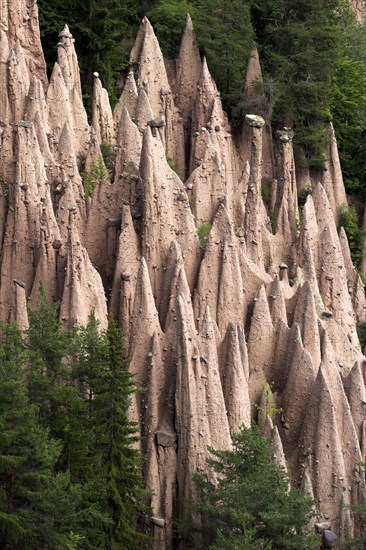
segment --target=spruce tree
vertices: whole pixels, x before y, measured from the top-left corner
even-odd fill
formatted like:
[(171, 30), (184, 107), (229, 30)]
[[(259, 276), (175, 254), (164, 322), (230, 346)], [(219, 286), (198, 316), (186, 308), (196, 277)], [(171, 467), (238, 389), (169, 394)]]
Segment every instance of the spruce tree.
[(120, 80), (129, 65), (129, 51), (139, 24), (139, 3), (135, 0), (79, 0), (53, 1), (51, 7), (46, 0), (38, 0), (42, 41), (45, 47), (47, 59), (54, 61), (57, 35), (67, 23), (76, 40), (75, 44), (80, 66), (84, 100), (88, 112), (90, 115), (93, 81), (93, 72), (97, 71), (100, 75), (103, 85), (108, 89), (110, 100), (113, 106), (119, 98), (121, 91)]
[(165, 56), (171, 59), (177, 57), (187, 13), (192, 17), (197, 39), (202, 55), (207, 58), (208, 66), (221, 94), (224, 108), (228, 113), (233, 123), (241, 123), (239, 102), (241, 97), (246, 65), (253, 47), (253, 29), (251, 23), (249, 5), (241, 0), (193, 0), (189, 2), (185, 0), (160, 0), (147, 14), (153, 25), (163, 52)]
[(59, 456), (61, 445), (49, 436), (49, 431), (38, 423), (37, 408), (29, 402), (25, 380), (25, 370), (28, 359), (21, 333), (17, 328), (1, 323), (0, 358), (0, 547), (18, 550), (35, 550), (39, 548), (46, 550), (60, 550), (66, 548), (72, 528), (77, 528), (77, 509), (80, 494), (77, 486), (71, 486), (68, 474), (54, 474), (54, 468)]
[(141, 457), (136, 445), (138, 439), (136, 423), (131, 421), (128, 414), (132, 395), (137, 389), (132, 375), (128, 372), (123, 350), (121, 333), (113, 324), (105, 331), (101, 333), (95, 318), (91, 316), (88, 326), (80, 330), (79, 362), (77, 368), (78, 376), (84, 388), (88, 388), (86, 394), (89, 404), (92, 431), (90, 432), (91, 440), (90, 455), (94, 468), (88, 487), (88, 497), (108, 519), (108, 523), (103, 526), (103, 533), (99, 533), (101, 547), (111, 550), (122, 548), (138, 549), (146, 537), (138, 531), (138, 519), (146, 510), (144, 503), (148, 495), (143, 482)]
[(266, 0), (262, 2), (251, 0), (254, 26), (265, 73), (273, 78), (276, 86), (276, 99), (273, 122), (278, 125), (292, 125), (295, 131), (294, 145), (297, 151), (304, 152), (308, 166), (318, 169), (324, 169), (325, 164), (324, 150), (330, 139), (326, 129), (331, 117), (330, 106), (332, 77), (334, 72), (340, 38), (340, 6), (343, 0)]
[(34, 309), (29, 308), (29, 328), (26, 334), (25, 342), (29, 358), (29, 367), (27, 371), (27, 379), (30, 399), (32, 403), (36, 405), (39, 411), (39, 420), (41, 425), (49, 429), (52, 436), (63, 442), (63, 447), (59, 465), (60, 469), (67, 469), (68, 454), (67, 441), (70, 430), (69, 424), (70, 418), (70, 410), (74, 407), (78, 407), (80, 399), (72, 377), (72, 368), (70, 363), (74, 342), (74, 331), (63, 330), (58, 319), (58, 306), (49, 304), (41, 285), (41, 294), (38, 307)]
[(201, 501), (189, 505), (194, 514), (201, 513), (202, 527), (197, 530), (203, 535), (203, 540), (198, 547), (213, 550), (223, 550), (230, 540), (230, 548), (252, 550), (261, 548), (277, 550), (318, 550), (319, 540), (307, 530), (307, 526), (311, 517), (314, 513), (314, 501), (296, 489), (289, 489), (289, 480), (287, 474), (275, 464), (272, 458), (270, 443), (261, 435), (258, 427), (248, 428), (242, 427), (239, 433), (233, 435), (233, 450), (223, 450), (209, 449), (212, 455), (207, 461), (208, 468), (216, 474), (216, 482), (210, 481), (208, 474), (195, 474), (194, 481), (201, 491)]

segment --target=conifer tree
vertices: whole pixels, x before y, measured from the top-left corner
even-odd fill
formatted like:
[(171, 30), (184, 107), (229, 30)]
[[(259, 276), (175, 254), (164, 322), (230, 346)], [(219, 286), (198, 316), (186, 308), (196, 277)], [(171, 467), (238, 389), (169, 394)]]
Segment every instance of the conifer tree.
[(57, 35), (67, 23), (76, 39), (75, 44), (79, 59), (84, 100), (88, 112), (90, 113), (93, 81), (93, 72), (97, 71), (100, 75), (104, 86), (108, 89), (112, 106), (116, 103), (121, 92), (119, 85), (120, 80), (125, 70), (129, 65), (129, 49), (139, 24), (139, 3), (135, 0), (80, 0), (76, 2), (72, 0), (53, 0), (52, 5), (46, 0), (39, 0), (39, 9), (42, 41), (46, 50), (46, 57), (54, 61), (55, 49), (57, 42)]
[(59, 442), (56, 471), (67, 476), (73, 489), (79, 491), (77, 532), (82, 536), (82, 548), (86, 550), (120, 548), (122, 544), (131, 549), (139, 547), (139, 542), (145, 538), (137, 532), (137, 523), (140, 515), (145, 509), (143, 502), (147, 495), (143, 484), (140, 453), (134, 445), (138, 440), (136, 425), (129, 420), (128, 413), (131, 396), (136, 387), (124, 361), (120, 332), (114, 326), (104, 333), (92, 313), (87, 327), (76, 327), (71, 331), (63, 330), (58, 320), (58, 307), (49, 305), (42, 289), (38, 308), (29, 310), (30, 325), (23, 346), (26, 351), (27, 363), (26, 373), (31, 403), (36, 407), (40, 424)]
[(67, 460), (67, 439), (69, 432), (69, 414), (72, 407), (77, 407), (80, 398), (72, 378), (72, 369), (70, 363), (70, 356), (72, 352), (74, 343), (74, 331), (62, 330), (58, 317), (58, 306), (49, 304), (44, 291), (41, 285), (40, 301), (36, 309), (29, 308), (29, 328), (26, 334), (25, 345), (26, 343), (29, 359), (29, 367), (27, 371), (29, 394), (31, 402), (36, 405), (39, 411), (39, 420), (43, 427), (47, 427), (53, 437), (63, 442), (64, 446), (62, 451), (61, 462)]
[(207, 460), (208, 468), (216, 475), (216, 483), (206, 474), (195, 474), (194, 481), (201, 491), (201, 502), (189, 505), (194, 514), (200, 513), (202, 518), (202, 527), (197, 530), (204, 536), (198, 547), (213, 550), (222, 550), (227, 547), (243, 550), (275, 549), (280, 550), (318, 550), (319, 541), (307, 528), (308, 523), (314, 512), (314, 501), (296, 489), (289, 489), (289, 480), (287, 474), (275, 464), (272, 458), (270, 444), (260, 433), (259, 428), (255, 426), (251, 428), (242, 427), (239, 433), (233, 435), (233, 450), (217, 450), (210, 448), (212, 458)]
[(330, 105), (332, 76), (334, 72), (340, 37), (340, 5), (343, 0), (266, 0), (262, 2), (251, 0), (254, 25), (260, 48), (261, 59), (265, 72), (274, 79), (276, 86), (276, 102), (274, 110), (274, 122), (279, 125), (292, 125), (296, 135), (294, 142), (295, 148), (304, 152), (308, 165), (317, 169), (324, 169), (324, 155), (325, 147), (329, 141), (327, 126), (331, 118)]
[(138, 532), (138, 519), (146, 509), (143, 503), (148, 494), (143, 484), (141, 456), (136, 446), (138, 440), (136, 424), (130, 420), (128, 414), (132, 394), (137, 389), (132, 375), (128, 372), (126, 362), (123, 358), (123, 351), (121, 335), (118, 329), (112, 324), (105, 333), (97, 335), (95, 324), (92, 320), (88, 328), (94, 334), (97, 345), (90, 356), (90, 361), (88, 378), (92, 394), (91, 407), (91, 417), (94, 428), (92, 452), (100, 466), (94, 481), (99, 497), (99, 506), (109, 516), (110, 524), (106, 530), (104, 539), (106, 547), (112, 550), (121, 548), (138, 549), (145, 537)]
[(65, 549), (72, 529), (76, 527), (78, 507), (80, 494), (77, 486), (71, 486), (68, 474), (54, 474), (54, 468), (60, 452), (61, 445), (49, 436), (49, 431), (39, 425), (36, 407), (29, 402), (25, 380), (25, 369), (28, 357), (20, 331), (15, 327), (1, 324), (0, 358), (0, 547), (18, 550), (35, 550), (39, 548), (46, 550)]

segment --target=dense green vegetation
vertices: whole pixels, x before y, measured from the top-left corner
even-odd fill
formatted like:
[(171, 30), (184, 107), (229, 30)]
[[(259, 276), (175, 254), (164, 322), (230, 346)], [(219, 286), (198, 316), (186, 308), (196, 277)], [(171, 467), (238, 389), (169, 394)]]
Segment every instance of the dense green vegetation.
[(221, 93), (224, 106), (235, 124), (240, 124), (246, 104), (242, 97), (243, 79), (248, 58), (254, 45), (259, 48), (264, 76), (264, 91), (267, 103), (265, 108), (267, 120), (277, 127), (285, 125), (293, 125), (296, 135), (294, 143), (299, 159), (315, 169), (324, 169), (324, 151), (329, 138), (326, 125), (332, 120), (336, 131), (347, 190), (365, 200), (366, 156), (365, 138), (366, 130), (366, 27), (355, 22), (347, 0), (234, 0), (105, 0), (101, 1), (91, 0), (55, 0), (52, 4), (46, 0), (39, 0), (42, 39), (49, 67), (54, 62), (57, 34), (67, 21), (75, 36), (82, 76), (84, 99), (90, 109), (92, 73), (97, 70), (110, 94), (112, 105), (117, 101), (129, 63), (129, 51), (142, 16), (147, 14), (153, 23), (163, 51), (167, 57), (176, 57), (187, 12), (191, 13), (202, 55), (207, 57), (210, 69)]
[[(273, 462), (270, 442), (261, 435), (258, 427), (247, 428), (242, 427), (239, 433), (233, 435), (233, 450), (210, 450), (212, 457), (206, 461), (211, 475), (198, 473), (193, 480), (200, 490), (201, 500), (187, 505), (196, 517), (201, 517), (201, 526), (189, 526), (190, 533), (194, 529), (200, 536), (195, 547), (213, 550), (223, 550), (229, 548), (250, 550), (269, 549), (278, 550), (319, 550), (319, 539), (306, 527), (314, 512), (314, 501), (296, 489), (289, 489), (289, 480), (287, 474)], [(216, 482), (211, 481), (213, 471), (216, 477)], [(182, 532), (186, 531), (188, 526), (182, 525)]]
[(260, 54), (265, 72), (272, 76), (276, 85), (276, 98), (273, 115), (273, 122), (281, 127), (287, 121), (294, 127), (296, 134), (295, 146), (303, 151), (310, 166), (322, 169), (324, 165), (323, 152), (328, 139), (326, 126), (330, 119), (329, 101), (334, 60), (339, 37), (335, 12), (337, 2), (313, 0), (292, 0), (276, 2), (270, 0), (263, 2), (253, 2), (254, 23), (260, 42)]
[(85, 105), (90, 113), (92, 93), (93, 72), (97, 71), (109, 92), (111, 104), (114, 106), (120, 96), (123, 84), (123, 76), (129, 66), (129, 51), (134, 39), (140, 16), (138, 2), (134, 0), (54, 0), (50, 2), (46, 0), (38, 0), (42, 40), (47, 62), (51, 69), (56, 57), (56, 48), (58, 34), (63, 28), (65, 24), (69, 25), (71, 31), (76, 38), (76, 44), (81, 72)]
[(347, 236), (353, 263), (357, 269), (360, 269), (363, 255), (363, 248), (365, 236), (365, 231), (360, 228), (357, 212), (355, 207), (351, 206), (349, 210), (341, 209), (339, 220), (340, 225), (343, 226)]
[(43, 297), (39, 309), (30, 311), (30, 328), (24, 335), (13, 325), (1, 324), (0, 335), (0, 547), (14, 550), (114, 549), (121, 548), (138, 549), (145, 538), (138, 530), (138, 521), (145, 508), (144, 504), (148, 495), (144, 488), (141, 472), (141, 458), (134, 444), (137, 440), (137, 427), (128, 417), (130, 398), (136, 388), (133, 378), (126, 369), (119, 331), (112, 325), (105, 331), (101, 331), (92, 315), (88, 327), (77, 327), (71, 331), (61, 330), (56, 309), (49, 306)]
[(365, 143), (366, 127), (366, 25), (357, 24), (348, 9), (343, 9), (341, 32), (341, 39), (335, 63), (335, 69), (332, 79), (331, 102), (331, 110), (336, 133), (344, 180), (348, 192), (365, 202), (366, 198), (366, 147)]
[(242, 94), (243, 80), (248, 59), (253, 47), (254, 34), (250, 19), (250, 8), (249, 4), (240, 0), (194, 0), (190, 2), (179, 0), (160, 0), (147, 14), (154, 26), (164, 54), (172, 59), (178, 56), (181, 37), (185, 22), (187, 13), (191, 15), (202, 57), (206, 57), (210, 70), (221, 93), (224, 106), (233, 122), (240, 123), (240, 102)]

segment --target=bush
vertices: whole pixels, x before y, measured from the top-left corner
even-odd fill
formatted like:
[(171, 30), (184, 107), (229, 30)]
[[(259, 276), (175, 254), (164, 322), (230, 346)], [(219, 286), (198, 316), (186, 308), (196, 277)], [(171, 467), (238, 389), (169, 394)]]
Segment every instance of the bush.
[(312, 189), (310, 186), (301, 190), (298, 194), (298, 205), (301, 212), (303, 208), (309, 195), (312, 195)]
[(96, 186), (99, 182), (108, 177), (108, 173), (107, 171), (102, 157), (98, 157), (96, 161), (92, 164), (90, 172), (82, 172), (81, 175), (83, 183), (84, 189), (85, 199), (92, 197)]

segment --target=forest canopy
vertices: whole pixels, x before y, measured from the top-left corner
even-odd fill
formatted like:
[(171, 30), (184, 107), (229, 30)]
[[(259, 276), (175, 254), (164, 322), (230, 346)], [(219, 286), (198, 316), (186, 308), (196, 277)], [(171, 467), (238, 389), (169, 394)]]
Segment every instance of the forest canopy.
[(118, 101), (130, 65), (129, 54), (142, 17), (147, 14), (154, 27), (164, 55), (168, 58), (176, 58), (187, 13), (191, 14), (201, 55), (207, 58), (209, 68), (221, 94), (223, 105), (233, 125), (240, 128), (245, 114), (245, 103), (243, 96), (243, 83), (247, 62), (254, 47), (258, 48), (264, 77), (263, 92), (271, 103), (267, 122), (275, 129), (285, 126), (293, 127), (296, 137), (294, 144), (297, 161), (316, 170), (325, 170), (325, 151), (330, 138), (329, 123), (334, 123), (346, 189), (357, 200), (365, 201), (366, 177), (366, 26), (356, 21), (347, 0), (81, 0), (77, 3), (73, 0), (38, 0), (42, 39), (48, 65), (51, 70), (54, 60), (58, 33), (67, 22), (75, 38), (81, 71), (84, 99), (87, 108), (90, 112), (92, 92), (92, 72), (97, 71), (109, 93), (112, 106)]
[(365, 72), (366, 66), (365, 27), (356, 22), (345, 0), (266, 0), (259, 2), (255, 0), (163, 0), (157, 1), (139, 0), (83, 0), (79, 2), (55, 0), (51, 4), (45, 0), (39, 0), (41, 30), (47, 61), (51, 68), (54, 61), (58, 32), (68, 23), (76, 39), (86, 105), (90, 108), (93, 71), (97, 70), (110, 95), (112, 106), (118, 100), (129, 64), (129, 53), (141, 19), (146, 14), (153, 24), (164, 55), (170, 59), (177, 56), (186, 16), (189, 11), (192, 18), (202, 56), (206, 56), (210, 70), (220, 90), (224, 106), (233, 122), (238, 125), (243, 117), (241, 106), (243, 82), (247, 62), (254, 45), (259, 49), (265, 82), (274, 82), (274, 105), (272, 123), (277, 126), (292, 125), (296, 133), (295, 146), (304, 152), (307, 164), (318, 169), (324, 168), (324, 149), (329, 137), (326, 125), (332, 120), (338, 137), (341, 160), (347, 189), (363, 197), (364, 192), (366, 111)]

